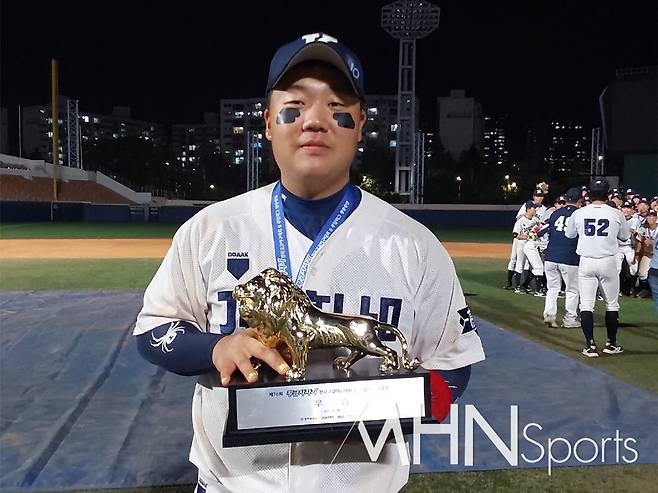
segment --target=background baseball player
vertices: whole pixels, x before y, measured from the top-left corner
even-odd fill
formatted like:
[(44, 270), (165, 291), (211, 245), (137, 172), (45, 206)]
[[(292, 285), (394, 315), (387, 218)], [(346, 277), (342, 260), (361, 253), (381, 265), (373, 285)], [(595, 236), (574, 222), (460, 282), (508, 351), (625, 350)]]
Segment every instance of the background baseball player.
[(599, 357), (593, 334), (593, 313), (599, 285), (606, 305), (605, 321), (607, 330), (607, 341), (603, 352), (610, 354), (618, 354), (623, 352), (623, 347), (617, 344), (619, 280), (616, 264), (616, 257), (618, 249), (618, 240), (625, 241), (630, 235), (627, 221), (619, 210), (605, 205), (609, 186), (605, 179), (597, 179), (591, 185), (589, 195), (592, 200), (592, 204), (579, 209), (573, 213), (565, 228), (565, 235), (569, 238), (578, 238), (577, 253), (581, 256), (578, 271), (578, 282), (580, 297), (580, 309), (581, 325), (586, 341), (586, 347), (581, 351), (586, 357)]
[(541, 225), (538, 220), (528, 233), (527, 239), (523, 245), (523, 252), (530, 266), (531, 270), (524, 283), (527, 290), (531, 280), (534, 279), (536, 284), (535, 296), (545, 296), (544, 287), (544, 267), (540, 252), (540, 243), (544, 241), (538, 235)]
[[(532, 203), (537, 204), (535, 211), (535, 215), (540, 222), (543, 216), (546, 211), (546, 207), (542, 205), (544, 197), (544, 191), (540, 188), (536, 188), (533, 192), (533, 198), (529, 201), (527, 201), (521, 205), (514, 220), (517, 221), (526, 214), (526, 203)], [(503, 289), (513, 289), (512, 280), (517, 269), (516, 262), (520, 252), (519, 251), (520, 245), (515, 235), (513, 241), (510, 256), (510, 260), (508, 264), (507, 277), (507, 282)], [(529, 267), (529, 264), (526, 258), (523, 266), (520, 266), (521, 272), (528, 271)]]
[(527, 241), (532, 228), (539, 223), (535, 216), (535, 212), (540, 206), (529, 200), (524, 206), (524, 214), (518, 218), (513, 228), (513, 235), (517, 243), (516, 249), (515, 272), (514, 276), (515, 282), (515, 292), (519, 294), (525, 294), (533, 277), (527, 276), (522, 285), (521, 278), (527, 258), (524, 252), (524, 247)]
[[(630, 236), (627, 240), (623, 241), (619, 240), (618, 244), (619, 248), (617, 256), (617, 269), (620, 275), (620, 289), (622, 293), (630, 296), (636, 284), (638, 264), (635, 254), (636, 254), (633, 243), (637, 227), (637, 219), (634, 217), (632, 203), (627, 201), (622, 205), (621, 210), (629, 226)], [(624, 260), (626, 263), (627, 273), (623, 270)]]
[(578, 208), (577, 203), (580, 198), (580, 189), (572, 188), (563, 196), (567, 204), (552, 212), (540, 235), (549, 237), (548, 246), (545, 252), (545, 261), (544, 265), (547, 282), (547, 291), (543, 315), (545, 323), (551, 327), (557, 327), (557, 300), (563, 281), (565, 286), (565, 312), (562, 325), (567, 328), (581, 327), (577, 317), (577, 312), (579, 296), (578, 291), (578, 271), (579, 257), (576, 252), (577, 240), (565, 237), (565, 229), (573, 213)]
[(643, 223), (638, 228), (636, 236), (637, 242), (635, 246), (635, 254), (634, 259), (638, 267), (637, 268), (638, 285), (636, 297), (647, 298), (651, 295), (651, 291), (648, 280), (649, 265), (653, 256), (654, 244), (658, 239), (657, 214), (656, 210), (649, 210), (647, 213)]
[(433, 415), (440, 419), (447, 413), (451, 398), (458, 396), (467, 383), (471, 364), (484, 359), (482, 346), (450, 258), (435, 236), (426, 228), (388, 204), (349, 183), (349, 172), (365, 122), (363, 70), (356, 56), (333, 37), (316, 32), (281, 47), (273, 57), (268, 75), (265, 132), (282, 175), (278, 182), (203, 209), (179, 229), (164, 260), (147, 289), (134, 332), (141, 353), (152, 362), (177, 373), (199, 375), (192, 404), (193, 442), (189, 458), (199, 469), (199, 491), (216, 492), (398, 491), (408, 480), (409, 467), (401, 464), (395, 444), (386, 444), (378, 461), (372, 463), (361, 442), (276, 444), (253, 447), (223, 448), (222, 433), (227, 411), (227, 386), (237, 370), (251, 383), (259, 379), (251, 358), (259, 359), (283, 374), (288, 368), (278, 351), (264, 347), (249, 329), (241, 329), (232, 295), (234, 287), (271, 266), (289, 275), (322, 310), (368, 315), (398, 326), (409, 342), (410, 354), (431, 370)]

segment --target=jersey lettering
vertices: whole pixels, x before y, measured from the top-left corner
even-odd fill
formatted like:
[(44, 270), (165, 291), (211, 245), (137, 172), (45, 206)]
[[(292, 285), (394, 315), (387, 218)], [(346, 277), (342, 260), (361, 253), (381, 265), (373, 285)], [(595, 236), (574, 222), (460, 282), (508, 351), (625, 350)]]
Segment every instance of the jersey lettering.
[(360, 315), (371, 317), (375, 319), (379, 319), (376, 313), (370, 313), (370, 309), (371, 297), (369, 296), (362, 296), (361, 298), (360, 309)]
[(318, 309), (322, 310), (325, 303), (331, 303), (331, 297), (329, 296), (318, 295), (317, 291), (311, 290), (307, 290), (306, 292), (309, 297), (311, 301)]
[(584, 218), (584, 236), (608, 236), (607, 230), (609, 226), (609, 220), (604, 218), (598, 219)]
[(561, 216), (555, 221), (555, 222), (554, 226), (557, 231), (562, 232), (563, 232), (566, 227), (568, 223), (569, 217)]
[(235, 331), (236, 327), (236, 302), (232, 295), (232, 291), (219, 291), (218, 294), (218, 302), (226, 302), (226, 324), (220, 324), (220, 333), (226, 335), (231, 334)]
[(343, 314), (344, 294), (340, 293), (336, 293), (334, 296), (334, 308), (333, 312)]

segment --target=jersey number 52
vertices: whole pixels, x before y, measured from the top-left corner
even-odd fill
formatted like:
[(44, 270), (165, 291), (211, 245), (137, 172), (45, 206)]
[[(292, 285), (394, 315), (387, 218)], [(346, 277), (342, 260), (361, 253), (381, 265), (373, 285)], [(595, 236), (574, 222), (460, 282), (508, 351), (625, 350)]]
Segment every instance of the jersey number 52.
[(599, 220), (586, 218), (584, 221), (584, 236), (608, 236), (607, 230), (609, 226), (609, 220), (604, 218), (598, 219)]

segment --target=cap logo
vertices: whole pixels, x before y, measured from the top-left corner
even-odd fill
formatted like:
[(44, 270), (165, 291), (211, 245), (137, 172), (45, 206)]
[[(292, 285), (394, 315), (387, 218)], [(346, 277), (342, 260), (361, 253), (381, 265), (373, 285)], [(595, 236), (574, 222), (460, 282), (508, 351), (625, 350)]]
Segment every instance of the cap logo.
[(329, 42), (337, 43), (338, 41), (337, 39), (329, 35), (322, 33), (315, 33), (311, 34), (307, 34), (302, 36), (306, 44), (316, 42), (331, 43)]
[(350, 70), (354, 79), (359, 79), (360, 75), (360, 72), (352, 60), (349, 61), (350, 69)]

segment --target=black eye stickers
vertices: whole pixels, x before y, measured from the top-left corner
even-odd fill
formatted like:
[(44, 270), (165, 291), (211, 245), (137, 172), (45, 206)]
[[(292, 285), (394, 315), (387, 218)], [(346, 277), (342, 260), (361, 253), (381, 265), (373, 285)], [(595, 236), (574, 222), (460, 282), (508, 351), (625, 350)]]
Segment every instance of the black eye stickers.
[[(299, 108), (283, 108), (278, 114), (276, 118), (276, 124), (292, 124), (301, 114)], [(354, 120), (351, 114), (347, 112), (337, 112), (333, 114), (333, 118), (337, 123), (339, 127), (350, 129), (354, 129), (356, 125)]]
[(294, 122), (300, 115), (300, 110), (297, 108), (283, 108), (278, 114), (276, 120), (276, 124), (290, 124)]
[(335, 119), (339, 127), (350, 129), (355, 129), (355, 122), (350, 113), (344, 112), (337, 112), (333, 114), (334, 121)]

